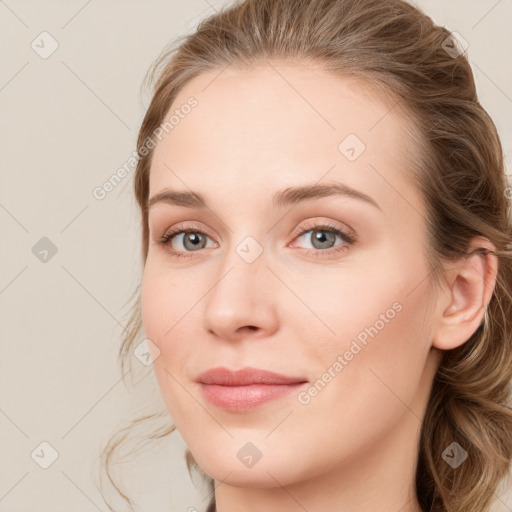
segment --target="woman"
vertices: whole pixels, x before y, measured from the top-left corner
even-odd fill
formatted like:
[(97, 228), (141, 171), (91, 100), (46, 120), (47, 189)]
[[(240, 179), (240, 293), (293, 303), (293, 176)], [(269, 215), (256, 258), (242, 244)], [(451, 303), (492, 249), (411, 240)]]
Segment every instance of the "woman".
[[(212, 16), (158, 59), (154, 94), (139, 133), (135, 194), (141, 210), (144, 270), (141, 291), (120, 356), (129, 358), (142, 325), (147, 336), (156, 377), (173, 424), (160, 435), (168, 435), (176, 426), (188, 446), (187, 463), (198, 468), (212, 485), (208, 511), (325, 510), (364, 511), (488, 511), (512, 454), (512, 415), (507, 403), (512, 375), (512, 310), (511, 221), (501, 145), (494, 124), (477, 100), (472, 72), (459, 41), (416, 8), (400, 0), (244, 0)], [(106, 451), (109, 458), (117, 443), (114, 439)]]

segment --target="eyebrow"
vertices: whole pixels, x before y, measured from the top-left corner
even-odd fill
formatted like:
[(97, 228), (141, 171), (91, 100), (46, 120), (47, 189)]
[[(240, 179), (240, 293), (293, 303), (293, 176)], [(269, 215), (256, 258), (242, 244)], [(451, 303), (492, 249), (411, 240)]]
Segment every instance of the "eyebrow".
[[(345, 184), (337, 182), (326, 184), (319, 184), (291, 187), (282, 190), (275, 193), (273, 197), (273, 204), (274, 208), (282, 208), (290, 205), (294, 205), (307, 200), (339, 195), (346, 196), (360, 200), (369, 204), (382, 211), (377, 202), (370, 196)], [(162, 203), (191, 208), (207, 208), (207, 204), (205, 198), (201, 194), (194, 192), (179, 192), (168, 189), (164, 189), (150, 198), (147, 205), (148, 210), (156, 204)]]

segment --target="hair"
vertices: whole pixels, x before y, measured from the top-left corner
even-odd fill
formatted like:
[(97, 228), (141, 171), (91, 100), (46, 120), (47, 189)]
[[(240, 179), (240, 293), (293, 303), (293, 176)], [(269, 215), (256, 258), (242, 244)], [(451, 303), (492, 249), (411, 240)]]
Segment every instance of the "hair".
[[(202, 21), (192, 33), (181, 37), (165, 49), (148, 71), (146, 82), (152, 84), (153, 94), (138, 135), (137, 148), (139, 157), (134, 178), (134, 191), (141, 214), (142, 240), (142, 261), (146, 261), (149, 235), (147, 207), (152, 149), (147, 151), (147, 143), (164, 121), (177, 94), (192, 78), (209, 71), (220, 72), (228, 66), (249, 68), (272, 58), (315, 63), (339, 76), (363, 79), (384, 96), (396, 98), (415, 126), (415, 141), (419, 159), (411, 166), (410, 175), (425, 200), (428, 264), (432, 283), (436, 285), (446, 278), (444, 265), (467, 255), (472, 237), (483, 237), (493, 243), (496, 250), (489, 251), (498, 258), (498, 271), (492, 297), (485, 311), (484, 321), (467, 341), (458, 348), (444, 351), (434, 379), (421, 429), (415, 483), (417, 499), (425, 512), (486, 512), (495, 499), (497, 487), (508, 473), (512, 451), (512, 411), (509, 403), (512, 375), (512, 222), (502, 147), (495, 125), (478, 100), (472, 71), (464, 51), (449, 52), (446, 44), (454, 38), (447, 29), (437, 25), (419, 9), (402, 0), (244, 0), (234, 2)], [(128, 325), (119, 352), (121, 374), (131, 362), (134, 345), (143, 327), (140, 311), (140, 283), (133, 295)], [(108, 478), (131, 507), (132, 502), (117, 486), (109, 474), (114, 452), (125, 442), (129, 431), (136, 423), (153, 420), (162, 413), (135, 419), (122, 433), (112, 436), (102, 452)], [(443, 460), (443, 453), (454, 441), (469, 453), (467, 458), (456, 470)], [(214, 480), (204, 473), (187, 448), (186, 460), (189, 473), (195, 468), (208, 481), (212, 496), (207, 510), (215, 511)], [(147, 435), (147, 439), (163, 438), (174, 431), (175, 425), (166, 423), (160, 430)]]

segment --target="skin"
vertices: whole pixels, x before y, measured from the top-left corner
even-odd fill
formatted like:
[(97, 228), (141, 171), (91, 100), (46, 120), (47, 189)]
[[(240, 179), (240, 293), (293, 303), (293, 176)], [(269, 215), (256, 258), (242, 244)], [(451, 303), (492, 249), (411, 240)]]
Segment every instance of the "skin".
[[(158, 203), (149, 210), (150, 242), (142, 283), (142, 313), (146, 336), (152, 341), (155, 373), (169, 414), (201, 467), (216, 481), (217, 511), (277, 511), (420, 512), (414, 491), (417, 443), (431, 385), (442, 351), (463, 344), (478, 327), (494, 286), (497, 262), (490, 256), (474, 256), (447, 267), (448, 283), (434, 296), (430, 285), (425, 254), (425, 209), (419, 190), (407, 179), (415, 148), (407, 116), (361, 80), (331, 75), (317, 66), (275, 60), (243, 70), (234, 68), (202, 74), (186, 84), (173, 103), (172, 111), (194, 96), (199, 104), (156, 145), (150, 175), (150, 197), (165, 189), (204, 194), (209, 208), (201, 209)], [(351, 345), (361, 331), (373, 325), (395, 302), (402, 307), (354, 357), (307, 404), (300, 403), (296, 393), (243, 413), (222, 411), (204, 400), (195, 377), (211, 367), (224, 366), (234, 370), (249, 366), (305, 378), (313, 385)], [(355, 198), (340, 195), (313, 199), (282, 208), (273, 208), (271, 194), (288, 186), (342, 182), (374, 198), (380, 209)], [(194, 250), (181, 234), (172, 239), (172, 249), (192, 256), (178, 259), (158, 240), (171, 228), (186, 222), (207, 239), (206, 247)], [(337, 237), (323, 248), (314, 243), (312, 225), (326, 222), (357, 234), (354, 246)], [(355, 161), (349, 161), (337, 148), (347, 134), (355, 134), (367, 147)], [(246, 263), (235, 250), (248, 235), (256, 239), (263, 252), (253, 263)], [(263, 454), (255, 465), (246, 468), (236, 454), (249, 441)], [(306, 235), (294, 236), (295, 228), (308, 227)]]

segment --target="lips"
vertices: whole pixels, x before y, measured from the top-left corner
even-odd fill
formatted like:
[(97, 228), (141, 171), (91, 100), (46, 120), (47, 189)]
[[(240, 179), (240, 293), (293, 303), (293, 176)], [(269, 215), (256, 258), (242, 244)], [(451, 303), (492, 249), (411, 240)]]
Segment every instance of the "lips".
[(303, 378), (290, 377), (266, 370), (252, 368), (248, 367), (237, 371), (232, 371), (226, 368), (218, 367), (209, 370), (199, 375), (197, 381), (204, 384), (215, 384), (225, 386), (245, 386), (254, 384), (275, 385), (285, 385), (303, 383), (308, 381)]
[(233, 412), (248, 411), (260, 406), (269, 401), (283, 398), (307, 384), (307, 379), (287, 376), (265, 370), (250, 368), (234, 371), (225, 368), (217, 367), (203, 373), (197, 378), (203, 398), (213, 405), (221, 409)]

